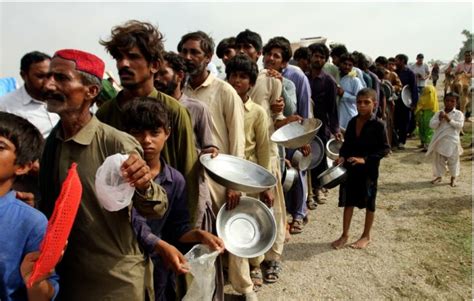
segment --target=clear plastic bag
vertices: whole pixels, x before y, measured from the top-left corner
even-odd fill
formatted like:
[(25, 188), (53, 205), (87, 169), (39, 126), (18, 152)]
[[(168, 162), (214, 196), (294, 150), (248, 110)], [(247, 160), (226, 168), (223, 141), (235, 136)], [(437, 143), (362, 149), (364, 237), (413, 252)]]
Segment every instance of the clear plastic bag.
[(211, 251), (207, 245), (199, 244), (193, 247), (185, 256), (188, 262), (193, 279), (186, 294), (182, 300), (185, 301), (210, 301), (212, 300), (215, 288), (215, 280), (216, 272), (214, 263), (219, 254), (219, 251)]
[(135, 188), (125, 181), (121, 175), (120, 168), (124, 161), (128, 159), (128, 155), (117, 154), (107, 157), (103, 163), (98, 169), (96, 173), (95, 183), (96, 195), (101, 205), (108, 211), (118, 211), (130, 205), (135, 189)]

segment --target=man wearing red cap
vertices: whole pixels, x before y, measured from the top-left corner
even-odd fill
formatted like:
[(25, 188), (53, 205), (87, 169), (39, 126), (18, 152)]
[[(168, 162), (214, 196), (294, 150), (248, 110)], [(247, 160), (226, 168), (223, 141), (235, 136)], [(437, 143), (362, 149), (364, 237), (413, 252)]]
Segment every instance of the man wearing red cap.
[[(106, 211), (100, 206), (95, 193), (94, 182), (96, 172), (107, 156), (119, 153), (131, 154), (121, 167), (123, 178), (137, 189), (132, 203), (143, 215), (159, 217), (166, 211), (167, 203), (166, 195), (162, 189), (151, 181), (150, 169), (140, 155), (142, 150), (139, 144), (130, 136), (100, 122), (89, 110), (101, 88), (101, 80), (104, 70), (104, 62), (94, 55), (78, 50), (67, 49), (56, 52), (51, 62), (43, 93), (49, 111), (57, 113), (60, 117), (59, 123), (52, 131), (46, 142), (41, 162), (40, 185), (42, 199), (38, 208), (50, 217), (61, 185), (72, 162), (78, 163), (78, 171), (83, 188), (81, 203), (73, 228), (69, 237), (67, 249), (57, 271), (60, 276), (60, 290), (58, 298), (64, 300), (145, 300), (145, 274), (148, 269), (148, 264), (139, 246), (130, 223), (129, 208), (113, 212)], [(148, 208), (153, 210), (143, 210), (144, 205)]]

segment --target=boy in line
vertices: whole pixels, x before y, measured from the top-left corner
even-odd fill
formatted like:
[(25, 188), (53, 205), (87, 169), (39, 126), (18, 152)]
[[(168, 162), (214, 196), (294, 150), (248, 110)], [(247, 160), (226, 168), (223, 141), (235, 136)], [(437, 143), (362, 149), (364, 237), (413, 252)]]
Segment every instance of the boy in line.
[[(255, 62), (250, 59), (247, 55), (240, 54), (232, 58), (227, 64), (226, 68), (227, 80), (234, 88), (243, 101), (245, 113), (244, 114), (245, 138), (246, 142), (245, 151), (245, 159), (258, 164), (268, 170), (271, 170), (270, 157), (270, 142), (268, 132), (269, 125), (266, 112), (261, 106), (253, 102), (248, 93), (255, 84), (258, 74), (258, 68)], [(246, 300), (256, 300), (255, 292), (259, 290), (263, 283), (260, 265), (265, 257), (262, 255), (256, 258), (248, 259), (229, 254), (229, 279), (234, 289), (238, 292), (245, 295)], [(273, 194), (270, 189), (260, 193), (260, 199), (272, 208), (274, 199)]]
[(25, 284), (31, 275), (34, 264), (39, 257), (39, 253), (34, 251), (39, 250), (40, 244), (45, 234), (47, 225), (47, 219), (42, 213), (18, 199), (12, 187), (16, 177), (28, 173), (32, 167), (34, 161), (38, 160), (42, 150), (43, 138), (39, 130), (26, 119), (9, 113), (0, 112), (0, 230), (0, 246), (0, 257), (2, 262), (0, 272), (0, 300), (8, 301), (12, 300), (49, 300), (55, 297), (59, 291), (58, 278), (55, 274), (37, 282), (30, 288), (26, 288)]
[[(171, 132), (169, 125), (168, 114), (163, 104), (150, 97), (140, 97), (132, 100), (124, 106), (124, 126), (127, 132), (137, 139), (144, 151), (144, 158), (150, 169), (151, 175), (155, 182), (165, 189), (168, 199), (169, 208), (161, 219), (151, 219), (143, 223), (145, 219), (133, 209), (132, 216), (132, 221), (139, 234), (140, 242), (151, 256), (154, 264), (154, 277), (155, 300), (176, 300), (175, 274), (187, 273), (186, 260), (183, 255), (174, 245), (184, 247), (182, 244), (193, 243), (200, 243), (207, 244), (211, 249), (224, 251), (224, 244), (222, 240), (206, 231), (190, 228), (190, 214), (187, 205), (185, 183), (184, 177), (178, 171), (167, 164), (161, 156), (161, 152)], [(167, 268), (164, 263), (169, 263), (172, 269)]]
[(340, 238), (335, 241), (331, 244), (333, 248), (339, 249), (345, 246), (349, 237), (349, 230), (354, 208), (366, 209), (366, 215), (364, 229), (363, 233), (359, 240), (350, 245), (356, 249), (365, 249), (370, 242), (370, 233), (374, 219), (375, 206), (380, 160), (388, 154), (390, 150), (387, 138), (385, 127), (382, 121), (378, 120), (373, 112), (376, 105), (377, 96), (376, 91), (370, 88), (364, 88), (357, 93), (356, 102), (358, 115), (357, 115), (349, 121), (346, 131), (343, 144), (340, 150), (340, 156), (335, 162), (335, 164), (343, 164), (347, 170), (348, 176), (346, 181), (340, 185), (339, 194), (339, 206), (344, 207), (343, 224), (343, 232)]
[(464, 124), (464, 115), (461, 111), (456, 109), (456, 104), (459, 100), (459, 95), (453, 92), (449, 92), (444, 98), (444, 110), (436, 112), (430, 121), (429, 126), (435, 131), (430, 144), (428, 148), (427, 155), (433, 153), (433, 172), (434, 178), (431, 183), (436, 184), (441, 182), (443, 176), (446, 172), (446, 165), (447, 165), (451, 175), (450, 187), (457, 187), (456, 179), (459, 175), (460, 171), (460, 167), (459, 158), (463, 151), (460, 141), (460, 133)]

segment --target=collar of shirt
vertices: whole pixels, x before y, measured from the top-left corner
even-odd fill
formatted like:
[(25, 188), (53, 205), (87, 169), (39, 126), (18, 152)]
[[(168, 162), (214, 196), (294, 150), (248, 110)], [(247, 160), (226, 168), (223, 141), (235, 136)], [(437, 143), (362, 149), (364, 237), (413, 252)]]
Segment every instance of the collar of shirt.
[(95, 115), (94, 115), (88, 123), (80, 129), (78, 133), (77, 133), (72, 137), (65, 140), (64, 140), (62, 132), (62, 130), (58, 131), (57, 130), (56, 138), (62, 141), (69, 141), (71, 140), (79, 144), (84, 145), (88, 145), (91, 143), (100, 122)]
[(205, 81), (200, 85), (194, 89), (191, 86), (187, 80), (186, 84), (187, 88), (188, 88), (193, 91), (196, 91), (200, 89), (201, 88), (205, 87), (210, 86), (216, 77), (210, 71), (209, 74)]
[(247, 101), (244, 103), (244, 107), (245, 111), (250, 112), (254, 106), (256, 104), (251, 100), (250, 96)]
[(160, 161), (162, 169), (155, 179), (155, 182), (160, 185), (166, 182), (171, 183), (173, 182), (172, 178), (171, 171), (170, 167), (166, 164), (163, 158), (160, 158)]

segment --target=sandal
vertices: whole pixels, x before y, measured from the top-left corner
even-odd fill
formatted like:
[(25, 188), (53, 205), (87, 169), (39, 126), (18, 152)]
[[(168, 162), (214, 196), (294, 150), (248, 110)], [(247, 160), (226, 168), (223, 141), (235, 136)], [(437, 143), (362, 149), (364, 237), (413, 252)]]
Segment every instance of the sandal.
[(290, 234), (298, 234), (302, 233), (304, 226), (304, 221), (300, 219), (294, 219), (292, 224), (291, 225), (290, 230)]
[(260, 290), (263, 284), (262, 272), (260, 268), (258, 267), (253, 267), (250, 272), (250, 276), (253, 284), (253, 291), (256, 292)]
[(265, 282), (270, 283), (275, 283), (279, 278), (279, 273), (280, 273), (282, 269), (279, 261), (275, 261), (273, 260), (271, 261), (264, 261), (264, 266), (266, 267), (264, 275), (264, 278)]

